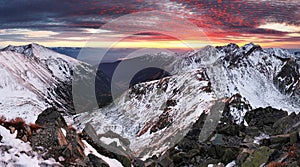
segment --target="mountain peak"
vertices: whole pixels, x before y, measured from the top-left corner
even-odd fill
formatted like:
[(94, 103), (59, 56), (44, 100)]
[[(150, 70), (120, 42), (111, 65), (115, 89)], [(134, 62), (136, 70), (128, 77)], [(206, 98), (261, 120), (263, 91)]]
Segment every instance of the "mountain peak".
[(13, 45), (9, 45), (6, 47), (0, 50), (1, 51), (10, 51), (15, 52), (28, 56), (33, 56), (34, 54), (33, 50), (36, 49), (48, 49), (44, 46), (40, 45), (36, 43), (30, 43), (32, 44), (25, 45), (21, 45), (17, 46)]
[(19, 46), (9, 45), (6, 47), (0, 50), (3, 51), (10, 51), (15, 52), (26, 55), (27, 56), (33, 56), (33, 44), (29, 44), (27, 45), (23, 45)]
[(38, 59), (40, 60), (49, 61), (49, 59), (62, 59), (69, 62), (76, 63), (74, 64), (79, 63), (78, 60), (56, 52), (42, 45), (35, 43), (31, 43), (27, 45), (13, 46), (15, 45), (9, 45), (6, 47), (0, 50), (1, 51), (9, 51), (21, 54), (29, 57), (33, 57)]
[(251, 51), (252, 50), (258, 49), (261, 50), (262, 49), (260, 45), (257, 45), (252, 42), (251, 42), (247, 44), (246, 44), (240, 48), (243, 48), (241, 49), (247, 52)]

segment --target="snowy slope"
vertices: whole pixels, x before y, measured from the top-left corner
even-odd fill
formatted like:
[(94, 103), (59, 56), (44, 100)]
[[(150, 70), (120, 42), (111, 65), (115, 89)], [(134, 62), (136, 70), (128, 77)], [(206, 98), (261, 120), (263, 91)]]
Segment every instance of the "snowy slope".
[(214, 93), (210, 91), (208, 79), (204, 71), (196, 70), (158, 80), (139, 84), (130, 89), (128, 94), (123, 96), (111, 106), (101, 110), (95, 111), (94, 113), (85, 115), (79, 118), (81, 123), (89, 122), (96, 128), (98, 133), (104, 133), (110, 131), (117, 133), (131, 142), (126, 151), (132, 152), (136, 156), (148, 156), (165, 151), (168, 147), (175, 143), (166, 143), (171, 138), (177, 136), (174, 142), (179, 141), (191, 126), (203, 112), (207, 112), (216, 99)]
[(0, 51), (0, 74), (1, 78), (0, 85), (0, 110), (5, 117), (10, 118), (21, 117), (28, 122), (34, 122), (38, 114), (47, 107), (54, 106), (65, 112), (72, 112), (73, 108), (72, 103), (71, 88), (71, 84), (73, 72), (77, 66), (82, 67), (88, 71), (90, 66), (64, 55), (55, 52), (37, 44), (32, 44), (24, 46), (9, 46)]
[(43, 166), (62, 166), (53, 159), (46, 160), (42, 158), (42, 155), (32, 150), (32, 149), (29, 143), (25, 143), (19, 139), (16, 139), (16, 133), (14, 134), (10, 134), (9, 130), (5, 129), (4, 127), (0, 126), (0, 133), (3, 138), (2, 139), (0, 143), (0, 148), (1, 146), (0, 153), (1, 154), (0, 161), (0, 166), (25, 166), (38, 167), (42, 165)]
[[(271, 106), (275, 108), (286, 110), (290, 112), (296, 111), (300, 111), (298, 100), (299, 100), (299, 65), (296, 60), (289, 58), (289, 53), (283, 50), (278, 49), (270, 50), (264, 50), (259, 46), (251, 43), (241, 47), (232, 44), (222, 47), (216, 47), (208, 46), (201, 50), (187, 53), (184, 58), (178, 60), (174, 68), (172, 76), (159, 80), (143, 83), (136, 85), (118, 99), (115, 104), (88, 114), (87, 113), (78, 118), (81, 126), (87, 123), (91, 123), (100, 135), (109, 131), (112, 131), (119, 134), (130, 141), (130, 144), (125, 148), (137, 157), (147, 157), (164, 152), (172, 143), (177, 141), (177, 136), (183, 136), (188, 129), (199, 117), (202, 112), (208, 112), (218, 99), (223, 99), (232, 97), (238, 94), (253, 108)], [(230, 110), (239, 123), (247, 110), (235, 108)], [(285, 71), (293, 71), (293, 75), (283, 72)]]
[[(190, 69), (205, 68), (215, 91), (219, 97), (230, 97), (235, 94), (239, 94), (246, 98), (253, 108), (271, 106), (275, 108), (284, 109), (290, 111), (298, 111), (299, 106), (295, 100), (300, 96), (296, 94), (299, 90), (299, 64), (296, 64), (297, 60), (287, 51), (279, 49), (270, 49), (264, 50), (257, 45), (251, 43), (241, 47), (239, 47), (233, 43), (223, 47), (207, 47), (196, 53), (189, 54), (188, 57), (181, 62), (175, 73), (181, 72)], [(288, 69), (296, 74), (293, 75), (285, 74), (282, 74), (286, 67)], [(277, 84), (277, 80), (282, 81), (280, 86), (284, 86), (284, 89), (280, 89)], [(281, 79), (280, 75), (284, 75)], [(286, 82), (284, 85), (284, 78)]]

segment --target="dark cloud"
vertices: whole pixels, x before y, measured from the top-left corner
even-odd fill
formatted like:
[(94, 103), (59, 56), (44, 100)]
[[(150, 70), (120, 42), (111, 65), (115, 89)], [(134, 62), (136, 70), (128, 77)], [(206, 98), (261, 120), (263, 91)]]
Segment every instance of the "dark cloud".
[[(200, 2), (192, 1), (176, 1), (184, 3), (189, 8), (195, 9), (195, 16), (190, 16), (195, 18), (194, 22), (200, 26), (207, 24), (212, 24), (219, 28), (231, 31), (240, 32), (238, 31), (255, 32), (253, 29), (257, 28), (261, 24), (268, 22), (275, 22), (291, 24), (299, 25), (300, 23), (299, 12), (300, 8), (298, 0), (287, 1), (281, 0), (267, 1), (251, 0), (231, 1), (213, 0), (211, 1), (204, 1)], [(265, 32), (268, 33), (274, 33), (272, 32)]]
[[(284, 32), (262, 29), (258, 28), (259, 25), (269, 22), (285, 23), (300, 26), (300, 6), (299, 0), (276, 0), (272, 1), (246, 0), (235, 1), (227, 0), (207, 0), (203, 1), (195, 0), (106, 0), (88, 0), (84, 1), (76, 0), (70, 0), (66, 1), (58, 0), (33, 0), (29, 1), (17, 0), (2, 0), (0, 3), (0, 29), (20, 29), (43, 30), (47, 30), (61, 33), (62, 36), (67, 36), (68, 32), (73, 33), (81, 33), (85, 34), (84, 28), (98, 28), (110, 21), (121, 16), (135, 12), (157, 10), (164, 12), (168, 12), (181, 17), (188, 19), (201, 28), (205, 28), (213, 33), (224, 32), (228, 33), (265, 34), (284, 35)], [(16, 39), (26, 37), (16, 34), (7, 35), (3, 34), (0, 38), (5, 39)], [(156, 36), (152, 34), (139, 34)], [(60, 36), (58, 33), (55, 37)]]
[[(254, 1), (250, 0), (236, 1), (218, 1), (214, 0), (210, 1), (195, 1), (191, 0), (187, 1), (179, 0), (172, 1), (164, 0), (143, 1), (139, 0), (126, 0), (128, 1), (119, 0), (105, 1), (101, 0), (97, 1), (93, 0), (86, 1), (72, 0), (67, 1), (55, 0), (36, 0), (26, 1), (18, 0), (14, 1), (8, 0), (0, 1), (0, 28), (30, 28), (35, 29), (53, 27), (81, 27), (98, 28), (106, 22), (123, 15), (135, 12), (149, 10), (158, 10), (170, 12), (185, 16), (196, 22), (199, 26), (203, 26), (211, 24), (223, 28), (237, 29), (237, 30), (250, 27), (254, 28), (263, 21), (282, 22), (299, 25), (299, 4), (297, 1), (284, 1), (280, 0), (274, 1)], [(185, 12), (190, 10), (191, 14)]]
[(135, 1), (129, 1), (125, 2), (120, 0), (118, 1), (102, 1), (104, 0), (96, 1), (83, 1), (71, 0), (67, 1), (55, 0), (39, 0), (25, 1), (19, 0), (15, 1), (5, 0), (0, 2), (0, 18), (1, 16), (0, 25), (0, 29), (9, 28), (30, 28), (35, 29), (51, 27), (86, 27), (99, 28), (103, 24), (119, 16), (141, 10), (143, 10), (143, 7), (148, 8), (144, 3), (140, 3)]

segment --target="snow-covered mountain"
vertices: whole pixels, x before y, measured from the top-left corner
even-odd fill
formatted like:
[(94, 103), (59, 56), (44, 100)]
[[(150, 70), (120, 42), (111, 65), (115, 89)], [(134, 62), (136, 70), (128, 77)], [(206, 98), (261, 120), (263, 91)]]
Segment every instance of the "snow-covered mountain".
[[(95, 137), (103, 143), (133, 157), (149, 158), (153, 155), (160, 155), (181, 140), (199, 118), (202, 113), (208, 114), (205, 124), (212, 125), (210, 120), (220, 120), (220, 113), (235, 99), (242, 99), (243, 106), (239, 104), (229, 106), (229, 110), (237, 123), (243, 123), (247, 125), (243, 118), (246, 112), (252, 109), (269, 106), (291, 112), (300, 112), (300, 86), (299, 79), (300, 73), (299, 66), (300, 62), (298, 58), (292, 55), (288, 51), (280, 49), (263, 49), (257, 45), (251, 43), (240, 47), (235, 44), (219, 47), (208, 46), (200, 50), (190, 52), (181, 57), (171, 58), (170, 64), (173, 70), (168, 71), (171, 75), (160, 79), (134, 85), (111, 104), (103, 108), (79, 114), (76, 119), (78, 129), (83, 128), (90, 123), (99, 135)], [(32, 44), (24, 46), (9, 46), (0, 51), (0, 110), (5, 117), (10, 118), (22, 117), (28, 122), (34, 122), (39, 114), (46, 108), (53, 106), (67, 113), (74, 113), (72, 94), (72, 79), (74, 82), (74, 74), (79, 71), (82, 75), (79, 79), (91, 79), (89, 73), (94, 72), (92, 67), (74, 59), (55, 52), (37, 44)], [(102, 73), (97, 73), (96, 82), (104, 89), (97, 91), (104, 100), (109, 92), (101, 91), (108, 89), (110, 85), (109, 81)], [(87, 94), (83, 89), (81, 99), (88, 99), (82, 108), (88, 108), (89, 97), (84, 96)], [(147, 57), (152, 59), (146, 62), (155, 62), (157, 55)], [(202, 136), (206, 137), (210, 134), (209, 127)], [(170, 58), (170, 55), (164, 55), (157, 59)], [(91, 85), (82, 85), (86, 87)]]
[[(91, 113), (85, 113), (78, 118), (79, 123), (82, 127), (86, 123), (90, 124), (96, 129), (99, 134), (117, 133), (123, 138), (127, 138), (130, 142), (121, 143), (121, 139), (113, 139), (99, 138), (104, 142), (113, 144), (113, 141), (119, 141), (117, 147), (128, 152), (138, 157), (150, 157), (156, 154), (160, 154), (167, 150), (170, 146), (180, 140), (203, 112), (210, 113), (212, 119), (221, 111), (226, 102), (230, 101), (231, 97), (241, 96), (248, 105), (253, 109), (260, 107), (272, 106), (274, 108), (286, 110), (290, 112), (296, 111), (300, 111), (299, 100), (299, 92), (300, 88), (299, 77), (299, 60), (289, 54), (287, 51), (279, 49), (272, 49), (264, 50), (260, 46), (250, 43), (241, 47), (235, 44), (231, 44), (221, 47), (216, 47), (208, 46), (201, 50), (187, 53), (183, 59), (178, 59), (171, 76), (158, 80), (138, 84), (134, 86), (111, 105)], [(244, 114), (248, 110), (241, 108), (230, 108), (231, 112), (237, 123), (242, 123)]]
[(74, 113), (74, 108), (72, 100), (72, 79), (75, 71), (79, 68), (87, 72), (91, 72), (93, 68), (85, 63), (79, 61), (70, 57), (60, 54), (40, 45), (32, 43), (34, 44), (22, 46), (8, 46), (0, 51), (0, 74), (1, 78), (0, 83), (0, 110), (5, 117), (10, 118), (22, 117), (24, 119), (28, 122), (34, 122), (38, 114), (46, 108), (53, 106), (68, 114)]

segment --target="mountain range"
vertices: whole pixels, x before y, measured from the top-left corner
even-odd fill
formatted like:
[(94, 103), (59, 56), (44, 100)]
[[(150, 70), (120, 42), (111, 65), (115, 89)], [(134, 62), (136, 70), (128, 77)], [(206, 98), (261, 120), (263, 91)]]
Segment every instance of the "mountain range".
[[(173, 57), (164, 53), (153, 55), (145, 55), (140, 57), (113, 63), (100, 64), (98, 68), (56, 52), (40, 45), (34, 43), (26, 46), (8, 46), (0, 51), (0, 77), (0, 108), (3, 116), (9, 119), (20, 117), (28, 123), (34, 123), (46, 109), (53, 108), (65, 116), (67, 123), (71, 124), (79, 131), (84, 131), (91, 141), (91, 146), (100, 141), (104, 150), (110, 150), (110, 153), (101, 153), (116, 159), (126, 166), (124, 158), (145, 160), (164, 156), (170, 149), (174, 148), (189, 135), (197, 123), (206, 114), (202, 128), (198, 135), (198, 142), (208, 141), (226, 112), (235, 125), (242, 126), (252, 126), (247, 114), (254, 110), (270, 107), (275, 110), (281, 110), (286, 111), (290, 114), (299, 112), (300, 86), (299, 80), (300, 74), (300, 58), (284, 49), (264, 49), (257, 45), (250, 43), (240, 47), (235, 44), (215, 47), (209, 46), (199, 50), (189, 52), (179, 57)], [(126, 75), (113, 80), (118, 65), (122, 63), (126, 66), (146, 63), (158, 66), (164, 66), (164, 70), (151, 69), (135, 74), (135, 78), (127, 80)], [(72, 94), (72, 85), (83, 82), (83, 88), (95, 85), (95, 92), (99, 109), (89, 108), (90, 98), (85, 89), (76, 97)], [(78, 108), (74, 108), (74, 98), (84, 100)], [(112, 85), (118, 90), (118, 96), (114, 97)], [(128, 70), (128, 73), (137, 72)]]

